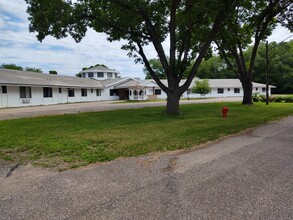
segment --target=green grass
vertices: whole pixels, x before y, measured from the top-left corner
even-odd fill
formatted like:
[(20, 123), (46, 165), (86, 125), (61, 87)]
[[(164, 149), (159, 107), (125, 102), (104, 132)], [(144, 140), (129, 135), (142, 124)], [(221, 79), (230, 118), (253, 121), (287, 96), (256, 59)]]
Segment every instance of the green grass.
[(236, 133), (247, 128), (252, 127), (293, 114), (293, 104), (287, 103), (272, 103), (268, 106), (263, 103), (258, 103), (252, 106), (243, 106), (238, 103), (226, 103), (229, 108), (228, 117), (224, 120), (221, 116), (221, 109), (224, 103), (213, 103), (211, 104), (181, 105), (181, 109), (184, 114), (176, 116), (169, 116), (162, 113), (165, 107), (159, 107), (139, 109), (77, 114), (31, 118), (26, 118), (14, 120), (0, 121), (0, 158), (25, 163), (31, 162), (37, 165), (63, 170), (97, 162), (109, 161), (119, 157), (127, 157), (141, 155), (156, 151), (165, 151), (188, 148), (226, 135)]

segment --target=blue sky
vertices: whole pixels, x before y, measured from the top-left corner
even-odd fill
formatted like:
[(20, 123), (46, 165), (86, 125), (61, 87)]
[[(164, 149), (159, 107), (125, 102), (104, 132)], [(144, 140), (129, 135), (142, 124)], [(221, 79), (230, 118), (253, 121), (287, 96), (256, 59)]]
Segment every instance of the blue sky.
[[(135, 64), (133, 59), (127, 57), (127, 52), (120, 49), (124, 42), (107, 42), (105, 34), (99, 34), (92, 30), (88, 31), (86, 37), (78, 44), (70, 37), (65, 39), (57, 40), (51, 37), (47, 37), (42, 43), (38, 42), (36, 38), (36, 33), (29, 33), (28, 27), (29, 23), (27, 19), (25, 0), (0, 0), (0, 63), (13, 63), (25, 67), (33, 67), (40, 68), (45, 72), (51, 70), (55, 70), (60, 74), (73, 76), (80, 71), (84, 67), (94, 65), (98, 63), (107, 65), (108, 67), (119, 71), (123, 77), (126, 76), (144, 78), (143, 69), (143, 65), (139, 64)], [(283, 28), (278, 27), (268, 41), (274, 41), (279, 42), (292, 34)], [(153, 58), (157, 56), (152, 48), (147, 48), (147, 54), (149, 58)]]

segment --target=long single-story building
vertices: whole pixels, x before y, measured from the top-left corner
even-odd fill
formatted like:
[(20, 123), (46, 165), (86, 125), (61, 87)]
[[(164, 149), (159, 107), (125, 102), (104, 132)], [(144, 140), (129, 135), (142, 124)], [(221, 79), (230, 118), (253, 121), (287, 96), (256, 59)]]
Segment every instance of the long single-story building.
[[(166, 99), (167, 95), (159, 87), (154, 80), (143, 80), (127, 77), (120, 78), (119, 74), (116, 70), (112, 70), (105, 67), (99, 66), (81, 72), (83, 78), (77, 77), (65, 76), (14, 70), (0, 69), (0, 108), (28, 106), (41, 105), (48, 105), (65, 103), (84, 102), (108, 100), (123, 100), (127, 99), (132, 100)], [(211, 93), (204, 97), (230, 97), (243, 96), (243, 91), (239, 79), (210, 79), (209, 84), (212, 89)], [(181, 96), (185, 98), (194, 98), (201, 97), (200, 94), (195, 94), (190, 91), (198, 79), (194, 79), (189, 89)], [(265, 84), (253, 83), (253, 92), (257, 92), (265, 94)], [(168, 85), (166, 80), (162, 80), (164, 84)], [(270, 92), (272, 86), (270, 86)]]

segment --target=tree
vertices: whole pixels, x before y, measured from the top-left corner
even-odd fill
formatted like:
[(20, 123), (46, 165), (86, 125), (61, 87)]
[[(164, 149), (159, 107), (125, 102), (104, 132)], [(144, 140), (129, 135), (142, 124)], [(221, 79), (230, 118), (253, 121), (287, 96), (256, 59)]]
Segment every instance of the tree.
[(26, 66), (25, 71), (36, 72), (38, 73), (42, 73), (42, 70), (39, 68), (31, 67), (27, 67)]
[[(283, 42), (278, 44), (275, 42), (269, 43), (269, 72), (270, 84), (276, 86), (276, 89), (274, 89), (274, 92), (280, 94), (293, 94), (293, 39), (289, 42)], [(261, 43), (256, 57), (253, 77), (253, 81), (261, 83), (266, 83), (265, 69), (264, 65), (265, 61), (265, 52), (266, 48), (264, 43)], [(244, 56), (249, 56), (251, 53), (252, 47), (249, 47), (247, 51), (246, 50)]]
[(194, 93), (197, 93), (201, 95), (201, 96), (205, 96), (207, 94), (211, 92), (211, 86), (210, 88), (209, 83), (207, 79), (203, 79), (201, 80), (197, 80), (195, 84), (192, 89), (193, 94)]
[[(163, 67), (159, 59), (151, 59), (150, 58), (149, 63), (151, 66), (151, 67), (155, 73), (158, 77), (160, 79), (166, 79), (166, 75), (164, 71)], [(147, 69), (148, 68), (144, 67), (143, 71), (145, 74), (145, 79), (152, 79), (152, 77), (150, 73)]]
[[(292, 9), (293, 5), (292, 0), (272, 0), (268, 1), (264, 0), (245, 0), (240, 2), (233, 14), (225, 21), (225, 30), (224, 28), (220, 30), (218, 39), (215, 40), (221, 55), (230, 67), (238, 76), (240, 81), (241, 81), (244, 93), (242, 104), (252, 104), (252, 85), (253, 71), (258, 48), (261, 41), (267, 38), (275, 26), (277, 22), (287, 23), (284, 21), (292, 19)], [(248, 60), (244, 58), (244, 51), (251, 43), (253, 44), (250, 56)]]
[(0, 67), (0, 69), (8, 69), (17, 70), (21, 70), (22, 72), (23, 68), (20, 66), (15, 65), (17, 64), (5, 64), (3, 63)]
[(50, 74), (57, 75), (58, 73), (58, 72), (54, 70), (50, 70), (49, 73)]
[(77, 77), (78, 77), (82, 78), (82, 74), (81, 73), (77, 73), (76, 76)]
[(85, 67), (82, 68), (82, 71), (85, 70), (96, 67), (101, 66), (107, 68), (108, 68), (106, 65), (102, 64), (96, 64), (95, 66)]
[[(37, 32), (37, 37), (41, 42), (46, 36), (51, 35), (58, 39), (66, 37), (70, 35), (78, 42), (84, 37), (88, 28), (92, 28), (96, 31), (106, 33), (110, 42), (113, 41), (123, 40), (128, 42), (121, 48), (128, 51), (128, 55), (134, 58), (136, 62), (143, 62), (151, 76), (167, 95), (167, 101), (166, 112), (172, 114), (179, 114), (179, 100), (182, 94), (188, 89), (203, 58), (210, 53), (210, 45), (221, 28), (224, 21), (234, 9), (236, 5), (237, 0), (200, 0), (196, 1), (188, 0), (155, 1), (143, 0), (106, 0), (102, 1), (92, 0), (80, 0), (75, 3), (65, 0), (26, 0), (28, 6), (27, 11), (29, 15), (30, 24), (29, 28), (30, 32)], [(163, 84), (149, 62), (146, 53), (146, 46), (152, 44), (162, 65), (168, 84), (168, 85)], [(191, 61), (195, 61), (191, 69), (188, 74), (186, 81), (180, 86), (180, 82)], [(169, 48), (165, 51), (163, 45), (164, 40), (169, 42)]]
[(233, 71), (227, 65), (219, 56), (212, 56), (210, 59), (206, 60), (203, 61), (200, 65), (197, 72), (197, 77), (201, 78), (216, 79), (228, 79), (237, 77)]

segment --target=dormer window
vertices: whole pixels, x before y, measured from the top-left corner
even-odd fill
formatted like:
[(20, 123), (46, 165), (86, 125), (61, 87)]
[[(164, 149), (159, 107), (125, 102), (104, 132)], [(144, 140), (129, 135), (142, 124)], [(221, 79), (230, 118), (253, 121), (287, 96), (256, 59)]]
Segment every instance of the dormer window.
[(94, 77), (94, 73), (93, 72), (89, 72), (88, 75), (89, 78), (93, 78)]
[(97, 75), (97, 77), (102, 78), (104, 77), (104, 73), (102, 72), (98, 72)]
[(107, 73), (107, 78), (112, 78), (113, 77), (113, 73)]

